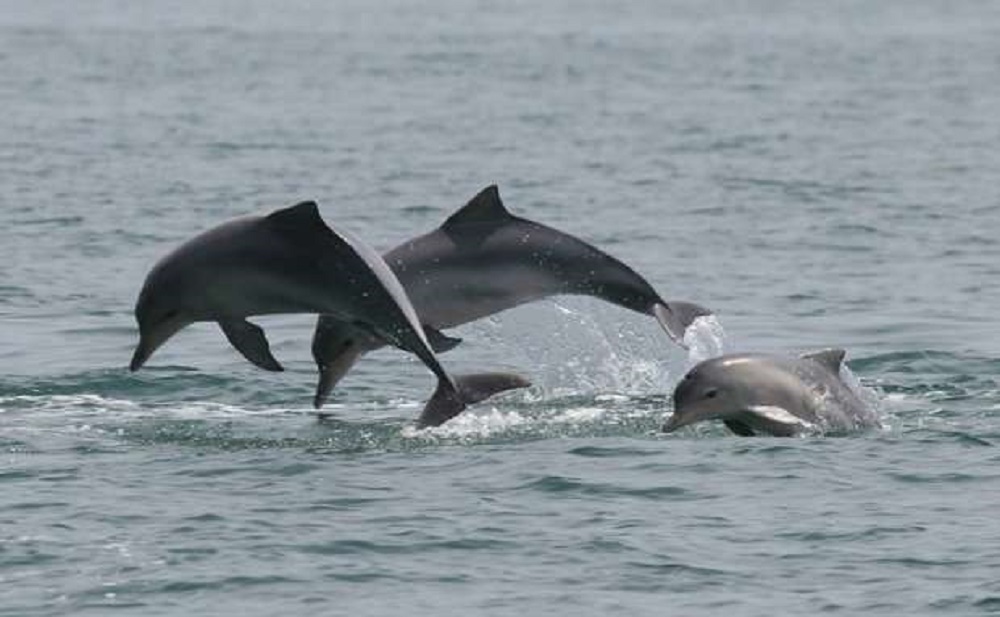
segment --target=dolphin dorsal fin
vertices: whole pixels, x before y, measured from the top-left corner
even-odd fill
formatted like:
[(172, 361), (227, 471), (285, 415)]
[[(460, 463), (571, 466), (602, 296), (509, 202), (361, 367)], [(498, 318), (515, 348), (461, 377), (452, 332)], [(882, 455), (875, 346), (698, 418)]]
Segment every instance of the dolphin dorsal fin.
[(328, 232), (329, 228), (320, 216), (317, 203), (310, 200), (301, 202), (296, 205), (274, 211), (265, 217), (267, 221), (281, 230), (301, 233), (306, 231), (323, 233)]
[(284, 225), (291, 224), (301, 224), (304, 222), (312, 223), (318, 220), (322, 221), (318, 209), (318, 204), (314, 201), (310, 200), (301, 202), (295, 205), (277, 210), (269, 214), (266, 218), (270, 221)]
[(509, 220), (512, 216), (504, 206), (498, 192), (498, 188), (495, 184), (487, 187), (481, 191), (464, 206), (449, 217), (441, 227), (446, 230), (460, 225), (469, 224), (495, 223)]
[(807, 353), (800, 356), (804, 359), (809, 359), (817, 362), (824, 366), (835, 374), (839, 374), (841, 366), (844, 360), (846, 353), (845, 349), (835, 348), (830, 348), (819, 351)]

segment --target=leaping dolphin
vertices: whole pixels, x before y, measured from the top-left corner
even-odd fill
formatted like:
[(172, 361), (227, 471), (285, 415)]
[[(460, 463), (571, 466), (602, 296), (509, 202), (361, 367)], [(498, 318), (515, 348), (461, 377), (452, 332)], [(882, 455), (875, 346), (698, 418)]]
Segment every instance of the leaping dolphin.
[(359, 331), (380, 344), (387, 343), (416, 354), (438, 378), (438, 386), (416, 423), (421, 426), (440, 425), (469, 405), (498, 392), (529, 385), (525, 379), (513, 374), (492, 373), (451, 377), (439, 363), (420, 326), (417, 315), (400, 282), (377, 253), (359, 239), (342, 230), (334, 231), (320, 217), (316, 203), (309, 201), (262, 216), (251, 216), (224, 223), (191, 239), (160, 260), (148, 274), (134, 310), (141, 334), (129, 368), (137, 371), (156, 349), (182, 328), (196, 321), (217, 321), (230, 342), (251, 362), (268, 370), (283, 370), (272, 354), (262, 329), (246, 320), (247, 316), (282, 313), (320, 313)]
[(789, 436), (813, 430), (827, 430), (840, 432), (879, 426), (878, 416), (840, 376), (845, 353), (843, 349), (829, 349), (797, 357), (787, 357), (759, 354), (730, 354), (704, 361), (690, 370), (674, 390), (674, 411), (662, 429), (666, 433), (697, 422), (719, 419), (733, 432), (742, 436), (761, 434)]
[[(689, 302), (665, 302), (646, 280), (626, 264), (573, 236), (535, 222), (512, 215), (503, 205), (496, 185), (490, 185), (449, 218), (438, 229), (401, 244), (384, 255), (385, 261), (401, 281), (436, 351), (443, 352), (455, 347), (461, 340), (444, 335), (440, 330), (461, 325), (530, 302), (561, 294), (590, 296), (654, 317), (673, 340), (682, 344), (686, 328), (698, 317), (712, 312)], [(334, 386), (363, 354), (379, 347), (383, 343), (341, 320), (320, 314), (314, 335), (312, 349), (320, 374), (313, 405), (321, 407)]]

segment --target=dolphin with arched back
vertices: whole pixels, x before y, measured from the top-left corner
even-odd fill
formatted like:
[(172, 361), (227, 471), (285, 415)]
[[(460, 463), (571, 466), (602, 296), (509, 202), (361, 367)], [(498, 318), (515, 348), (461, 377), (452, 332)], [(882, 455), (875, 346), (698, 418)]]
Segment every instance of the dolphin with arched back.
[[(439, 228), (401, 244), (383, 256), (404, 287), (436, 351), (448, 351), (461, 341), (441, 333), (442, 329), (458, 326), (526, 303), (558, 295), (588, 295), (656, 318), (671, 338), (682, 345), (685, 330), (697, 317), (710, 314), (709, 310), (690, 302), (666, 302), (641, 275), (624, 263), (584, 241), (545, 225), (511, 214), (502, 203), (497, 187), (491, 184), (450, 217)], [(320, 372), (314, 403), (320, 408), (334, 386), (363, 354), (381, 346), (381, 342), (350, 324), (329, 315), (319, 316), (311, 348)]]
[(376, 251), (346, 231), (332, 229), (320, 217), (316, 203), (309, 201), (262, 216), (251, 216), (224, 223), (191, 239), (160, 260), (147, 276), (134, 309), (141, 335), (129, 368), (137, 371), (161, 345), (186, 325), (199, 321), (217, 321), (231, 344), (253, 363), (268, 370), (283, 370), (272, 355), (263, 330), (245, 319), (249, 316), (282, 313), (321, 313), (362, 332), (380, 344), (390, 344), (415, 354), (438, 377), (438, 386), (418, 420), (419, 426), (440, 425), (469, 405), (500, 391), (529, 385), (518, 375), (495, 373), (451, 377), (439, 363), (421, 327), (417, 314), (400, 282)]

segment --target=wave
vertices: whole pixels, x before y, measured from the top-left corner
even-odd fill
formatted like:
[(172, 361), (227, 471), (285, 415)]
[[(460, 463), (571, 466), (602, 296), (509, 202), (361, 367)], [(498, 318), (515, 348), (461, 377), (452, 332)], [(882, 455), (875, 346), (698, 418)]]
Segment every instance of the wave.
[[(136, 375), (120, 369), (100, 369), (56, 376), (0, 379), (0, 444), (23, 450), (69, 447), (114, 447), (121, 444), (169, 444), (224, 449), (296, 447), (323, 452), (349, 452), (406, 450), (446, 444), (479, 444), (570, 437), (625, 437), (656, 440), (662, 419), (671, 410), (670, 393), (678, 373), (667, 364), (641, 358), (629, 359), (630, 350), (624, 350), (597, 369), (567, 362), (548, 371), (580, 371), (571, 383), (555, 382), (508, 394), (472, 408), (441, 427), (418, 430), (412, 424), (424, 402), (414, 397), (380, 394), (368, 386), (345, 389), (341, 399), (325, 407), (322, 420), (310, 406), (301, 383), (288, 383), (265, 374), (217, 375), (181, 366), (156, 367)], [(997, 439), (993, 423), (1000, 407), (1000, 388), (995, 379), (1000, 360), (927, 350), (853, 357), (844, 378), (877, 408), (886, 427), (875, 433), (892, 439), (934, 439), (992, 445)], [(708, 321), (696, 335), (702, 342), (689, 345), (687, 362), (694, 363), (708, 353), (722, 353), (724, 339), (720, 325)], [(732, 438), (724, 428), (707, 425), (684, 433), (691, 438)]]

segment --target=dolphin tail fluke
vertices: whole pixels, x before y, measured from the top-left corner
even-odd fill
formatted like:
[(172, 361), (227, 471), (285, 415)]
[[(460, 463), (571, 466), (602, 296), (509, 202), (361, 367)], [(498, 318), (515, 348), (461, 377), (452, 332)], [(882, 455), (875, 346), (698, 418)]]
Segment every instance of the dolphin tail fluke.
[(445, 380), (441, 378), (434, 393), (428, 401), (416, 422), (418, 428), (439, 426), (462, 412), (467, 405), (457, 390)]
[(454, 386), (444, 379), (439, 380), (438, 386), (417, 421), (418, 428), (433, 426), (440, 426), (463, 411), (467, 406), (484, 400), (498, 393), (509, 390), (528, 387), (532, 384), (524, 377), (511, 373), (484, 373), (480, 374), (461, 375), (454, 377)]
[(654, 304), (653, 313), (660, 324), (673, 341), (685, 348), (687, 347), (684, 340), (685, 333), (688, 327), (699, 317), (714, 314), (711, 310), (693, 303), (682, 301), (672, 301)]

